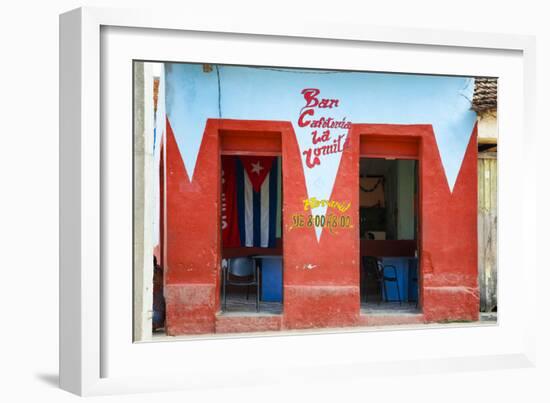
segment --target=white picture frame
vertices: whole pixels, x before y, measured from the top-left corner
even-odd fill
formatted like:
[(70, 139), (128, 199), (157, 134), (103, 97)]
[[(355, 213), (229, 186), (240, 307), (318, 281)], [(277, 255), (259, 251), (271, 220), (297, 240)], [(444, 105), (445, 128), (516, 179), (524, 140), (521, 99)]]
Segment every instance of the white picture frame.
[[(60, 386), (79, 395), (129, 393), (226, 386), (238, 386), (329, 379), (343, 380), (385, 374), (435, 373), (445, 371), (530, 367), (534, 365), (535, 313), (535, 293), (527, 291), (526, 280), (536, 275), (536, 211), (527, 207), (537, 180), (536, 174), (525, 175), (512, 169), (512, 157), (528, 161), (535, 151), (534, 127), (535, 41), (530, 36), (362, 26), (304, 19), (283, 23), (240, 18), (222, 19), (149, 10), (120, 10), (83, 7), (60, 16)], [(118, 143), (102, 140), (101, 133), (112, 123), (123, 130), (133, 123), (127, 119), (132, 103), (126, 82), (101, 81), (106, 68), (128, 73), (127, 81), (132, 79), (127, 60), (192, 61), (269, 65), (273, 56), (257, 51), (246, 54), (238, 43), (259, 47), (297, 45), (303, 49), (314, 43), (323, 49), (345, 47), (363, 52), (384, 52), (389, 60), (328, 60), (312, 57), (310, 67), (362, 69), (425, 73), (499, 76), (499, 321), (497, 326), (479, 327), (460, 326), (380, 332), (361, 329), (245, 337), (192, 338), (172, 343), (132, 343), (131, 328), (131, 278), (125, 277), (131, 264), (127, 241), (120, 250), (111, 248), (104, 231), (115, 215), (106, 217), (102, 209), (111, 202), (110, 183), (120, 184), (119, 209), (132, 198), (126, 191), (131, 185), (131, 149), (127, 149), (131, 129)], [(238, 360), (235, 351), (244, 346), (251, 351), (252, 362), (241, 368), (248, 376), (233, 376), (216, 367), (217, 360)], [(111, 149), (126, 150), (120, 163), (122, 173), (115, 175), (105, 164)], [(289, 55), (279, 55), (281, 66), (305, 66), (296, 56), (289, 48)], [(102, 270), (111, 258), (121, 262), (121, 276), (114, 277)], [(123, 100), (119, 114), (104, 105), (106, 94)], [(404, 339), (418, 347), (414, 351), (384, 350), (383, 346), (398, 346)], [(125, 283), (119, 299), (108, 298), (115, 284), (105, 284), (106, 280)], [(231, 43), (232, 55), (211, 52), (219, 41)], [(110, 224), (123, 229), (125, 240), (131, 239), (131, 222), (124, 221)], [(172, 46), (182, 40), (191, 47), (181, 50)], [(491, 338), (491, 345), (476, 345), (479, 338)], [(109, 60), (114, 50), (120, 60), (109, 67)], [(523, 270), (520, 279), (512, 278), (512, 268)], [(514, 305), (510, 293), (514, 285), (514, 298), (523, 302)], [(378, 349), (363, 347), (367, 339)], [(140, 34), (139, 48), (131, 40)], [(185, 357), (184, 363), (173, 360), (174, 356)], [(404, 60), (403, 55), (425, 55)], [(155, 371), (151, 371), (153, 361), (158, 359)], [(512, 191), (518, 187), (531, 193)], [(325, 354), (317, 354), (321, 346)]]

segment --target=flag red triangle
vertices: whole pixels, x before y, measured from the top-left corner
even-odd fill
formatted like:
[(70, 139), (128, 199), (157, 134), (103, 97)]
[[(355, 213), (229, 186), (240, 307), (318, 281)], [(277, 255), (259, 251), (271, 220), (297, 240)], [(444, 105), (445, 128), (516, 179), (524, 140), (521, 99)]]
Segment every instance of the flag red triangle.
[(240, 158), (245, 169), (252, 184), (253, 188), (255, 192), (259, 192), (264, 181), (268, 173), (269, 173), (275, 157), (257, 156), (241, 156)]

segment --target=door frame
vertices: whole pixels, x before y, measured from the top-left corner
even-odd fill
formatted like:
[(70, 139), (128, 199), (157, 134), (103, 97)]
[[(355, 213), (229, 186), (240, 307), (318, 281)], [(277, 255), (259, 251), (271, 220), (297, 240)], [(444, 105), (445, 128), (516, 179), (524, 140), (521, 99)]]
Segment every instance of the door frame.
[(353, 124), (351, 131), (352, 138), (358, 139), (358, 170), (360, 158), (370, 158), (412, 160), (417, 160), (417, 193), (416, 197), (418, 222), (415, 229), (416, 233), (417, 266), (418, 276), (418, 305), (421, 311), (423, 306), (423, 267), (422, 262), (423, 240), (422, 232), (423, 188), (424, 183), (423, 178), (424, 170), (422, 158), (424, 152), (425, 140), (428, 136), (433, 136), (433, 129), (431, 125), (405, 125), (383, 124)]

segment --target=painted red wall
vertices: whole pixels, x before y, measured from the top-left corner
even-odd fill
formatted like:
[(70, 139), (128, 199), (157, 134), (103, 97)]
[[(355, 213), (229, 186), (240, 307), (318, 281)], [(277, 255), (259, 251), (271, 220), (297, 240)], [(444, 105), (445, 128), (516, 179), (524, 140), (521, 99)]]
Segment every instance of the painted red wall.
[[(347, 211), (352, 217), (353, 227), (348, 229), (338, 229), (335, 235), (325, 228), (318, 244), (313, 228), (292, 229), (292, 214), (304, 213), (304, 200), (308, 198), (300, 154), (294, 131), (288, 131), (287, 136), (283, 138), (283, 217), (284, 293), (284, 327), (291, 328), (335, 327), (353, 325), (358, 321), (360, 304), (359, 291), (359, 230), (358, 223), (359, 213), (357, 208), (358, 198), (359, 162), (357, 150), (357, 139), (350, 138), (348, 146), (343, 153), (331, 200), (352, 201), (352, 207)], [(337, 213), (333, 210), (328, 212)]]
[(165, 283), (164, 289), (166, 304), (166, 332), (170, 335), (194, 333), (209, 333), (215, 331), (215, 317), (218, 301), (218, 268), (220, 264), (220, 213), (219, 202), (220, 172), (219, 143), (216, 131), (205, 131), (196, 166), (193, 181), (190, 181), (169, 123), (167, 120), (166, 143), (165, 149), (166, 157), (165, 181), (166, 185), (165, 206)]
[(440, 159), (433, 139), (424, 147), (422, 173), (425, 179), (422, 188), (422, 254), (421, 252), (423, 314), (426, 321), (479, 320), (479, 299), (477, 255), (477, 128), (474, 128), (452, 194), (448, 189)]
[[(313, 228), (292, 228), (292, 214), (304, 213), (303, 202), (307, 197), (301, 157), (291, 122), (208, 120), (192, 183), (189, 179), (171, 129), (168, 124), (165, 148), (164, 243), (165, 273), (165, 294), (167, 309), (167, 333), (171, 335), (232, 330), (230, 320), (216, 316), (219, 309), (220, 265), (220, 152), (237, 153), (244, 147), (246, 153), (258, 153), (258, 147), (270, 156), (282, 152), (283, 212), (284, 311), (282, 320), (269, 321), (270, 328), (302, 328), (350, 326), (365, 323), (359, 312), (359, 257), (360, 253), (358, 200), (359, 196), (359, 155), (419, 158), (421, 232), (420, 237), (420, 298), (425, 321), (474, 320), (478, 319), (479, 297), (477, 286), (477, 164), (476, 131), (472, 135), (453, 193), (449, 190), (431, 125), (353, 125), (350, 133), (348, 147), (344, 149), (331, 200), (350, 200), (353, 206), (345, 213), (351, 215), (353, 227), (333, 234), (325, 228), (318, 244)], [(237, 327), (253, 329), (256, 323), (247, 319), (246, 324), (239, 322)], [(261, 140), (248, 141), (263, 135)]]

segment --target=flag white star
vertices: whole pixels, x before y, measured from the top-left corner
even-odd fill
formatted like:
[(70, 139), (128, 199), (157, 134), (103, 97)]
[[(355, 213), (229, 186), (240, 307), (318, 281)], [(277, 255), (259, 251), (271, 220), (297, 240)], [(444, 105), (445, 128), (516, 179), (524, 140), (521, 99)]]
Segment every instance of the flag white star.
[(252, 163), (252, 173), (256, 173), (256, 174), (260, 175), (260, 171), (264, 169), (265, 168), (260, 165), (260, 161), (256, 162), (258, 163)]

